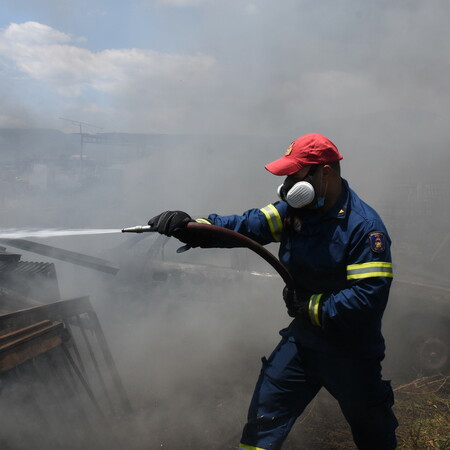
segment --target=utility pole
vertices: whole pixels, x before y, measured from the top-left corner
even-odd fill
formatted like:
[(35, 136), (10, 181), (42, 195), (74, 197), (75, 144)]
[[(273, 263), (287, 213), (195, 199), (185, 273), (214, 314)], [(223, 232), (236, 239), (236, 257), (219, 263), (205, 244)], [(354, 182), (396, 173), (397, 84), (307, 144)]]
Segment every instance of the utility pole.
[(92, 128), (102, 129), (102, 127), (83, 122), (78, 121), (70, 119), (68, 119), (60, 117), (60, 119), (71, 123), (78, 126), (79, 130), (80, 138), (80, 179), (83, 171), (83, 167), (84, 145), (83, 130), (82, 128), (83, 126), (87, 127)]

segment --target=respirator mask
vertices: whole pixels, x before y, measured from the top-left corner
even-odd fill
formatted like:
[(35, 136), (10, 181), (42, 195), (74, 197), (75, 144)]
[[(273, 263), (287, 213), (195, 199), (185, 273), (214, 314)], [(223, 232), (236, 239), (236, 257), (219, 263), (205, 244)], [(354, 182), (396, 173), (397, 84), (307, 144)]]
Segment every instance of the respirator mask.
[(285, 201), (293, 208), (299, 209), (309, 205), (309, 209), (316, 209), (324, 206), (325, 196), (318, 197), (314, 205), (311, 205), (316, 195), (314, 188), (311, 183), (304, 180), (307, 178), (313, 176), (319, 166), (320, 165), (313, 165), (308, 173), (303, 180), (299, 181), (292, 185), (286, 184), (286, 182), (279, 186), (277, 192), (278, 196), (281, 200)]

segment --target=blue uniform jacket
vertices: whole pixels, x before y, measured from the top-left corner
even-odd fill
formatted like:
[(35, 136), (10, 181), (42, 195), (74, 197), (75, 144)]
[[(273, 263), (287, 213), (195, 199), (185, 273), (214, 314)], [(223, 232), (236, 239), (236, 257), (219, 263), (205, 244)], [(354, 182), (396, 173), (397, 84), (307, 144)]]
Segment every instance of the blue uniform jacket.
[[(233, 230), (249, 237), (263, 245), (273, 242), (280, 242), (279, 258), (294, 278), (301, 294), (308, 302), (309, 320), (295, 318), (285, 333), (306, 348), (358, 357), (383, 357), (385, 348), (381, 330), (381, 320), (387, 301), (393, 274), (390, 247), (390, 239), (382, 221), (376, 212), (358, 197), (343, 179), (343, 191), (336, 205), (324, 215), (319, 215), (316, 211), (306, 208), (295, 210), (282, 201), (277, 202), (260, 209), (251, 209), (240, 215), (222, 216), (215, 214), (208, 215), (207, 222)], [(230, 246), (224, 242), (217, 246)]]

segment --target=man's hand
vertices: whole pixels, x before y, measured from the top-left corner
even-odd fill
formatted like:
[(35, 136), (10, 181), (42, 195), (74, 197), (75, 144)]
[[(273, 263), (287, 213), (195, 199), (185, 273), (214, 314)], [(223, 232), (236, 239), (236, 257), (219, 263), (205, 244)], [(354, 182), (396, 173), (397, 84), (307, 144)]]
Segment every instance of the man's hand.
[(283, 299), (286, 305), (289, 316), (295, 318), (303, 317), (304, 318), (308, 318), (308, 298), (305, 296), (299, 296), (296, 290), (290, 289), (286, 286), (283, 290)]
[(193, 221), (191, 217), (186, 213), (182, 211), (166, 211), (149, 220), (148, 223), (152, 228), (152, 231), (156, 231), (161, 234), (168, 236), (178, 237), (177, 234), (184, 229), (189, 222)]
[(203, 230), (193, 230), (187, 228), (187, 224), (194, 221), (188, 214), (182, 211), (166, 211), (149, 220), (148, 225), (152, 226), (152, 231), (156, 231), (164, 235), (174, 237), (187, 245), (177, 250), (177, 252), (182, 252), (187, 250), (190, 248), (202, 247), (204, 248), (213, 247), (217, 239), (214, 234), (209, 233)]

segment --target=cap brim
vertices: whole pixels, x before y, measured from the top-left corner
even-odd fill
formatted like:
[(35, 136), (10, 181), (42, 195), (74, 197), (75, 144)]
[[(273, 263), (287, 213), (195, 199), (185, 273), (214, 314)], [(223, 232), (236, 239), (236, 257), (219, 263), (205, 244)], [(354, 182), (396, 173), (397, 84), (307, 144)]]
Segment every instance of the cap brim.
[(306, 166), (302, 164), (295, 160), (289, 158), (285, 156), (280, 158), (266, 165), (265, 164), (265, 169), (275, 175), (280, 176), (286, 176), (291, 175), (297, 172)]

